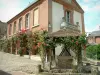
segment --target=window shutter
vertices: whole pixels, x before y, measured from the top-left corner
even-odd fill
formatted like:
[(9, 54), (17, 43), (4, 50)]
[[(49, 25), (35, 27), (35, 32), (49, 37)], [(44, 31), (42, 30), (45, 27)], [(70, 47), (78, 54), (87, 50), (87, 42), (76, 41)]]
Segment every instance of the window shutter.
[(38, 8), (34, 10), (34, 26), (40, 25), (39, 24), (39, 12)]

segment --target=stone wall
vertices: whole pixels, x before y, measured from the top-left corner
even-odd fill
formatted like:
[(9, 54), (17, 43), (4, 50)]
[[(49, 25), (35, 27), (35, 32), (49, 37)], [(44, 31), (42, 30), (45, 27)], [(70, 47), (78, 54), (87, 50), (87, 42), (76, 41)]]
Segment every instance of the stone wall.
[(60, 68), (71, 69), (72, 68), (72, 64), (73, 60), (71, 56), (58, 56), (58, 67)]

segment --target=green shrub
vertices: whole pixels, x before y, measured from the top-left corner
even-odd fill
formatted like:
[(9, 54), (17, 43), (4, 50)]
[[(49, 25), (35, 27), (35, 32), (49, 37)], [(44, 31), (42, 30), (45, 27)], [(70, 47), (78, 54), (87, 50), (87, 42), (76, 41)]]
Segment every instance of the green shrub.
[(96, 59), (100, 60), (100, 45), (91, 45), (86, 48), (86, 53), (88, 58)]
[(97, 59), (99, 59), (100, 61), (100, 43), (97, 47)]

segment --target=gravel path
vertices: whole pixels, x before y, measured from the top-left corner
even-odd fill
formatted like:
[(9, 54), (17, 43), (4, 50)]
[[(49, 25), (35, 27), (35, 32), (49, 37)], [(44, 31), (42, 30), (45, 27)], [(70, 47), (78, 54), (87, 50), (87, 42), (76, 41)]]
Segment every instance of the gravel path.
[[(38, 69), (37, 68), (39, 64), (41, 64), (41, 62), (40, 61), (34, 61), (34, 60), (27, 59), (28, 58), (20, 57), (20, 56), (16, 56), (17, 55), (9, 54), (9, 53), (0, 52), (0, 70), (10, 73), (15, 73), (16, 71), (19, 72), (20, 70), (21, 72), (26, 72), (26, 73), (32, 74), (33, 73), (34, 74)], [(22, 75), (26, 75), (26, 74), (22, 74)], [(20, 74), (17, 74), (17, 75), (20, 75)], [(15, 74), (12, 74), (15, 75)], [(15, 71), (15, 72), (14, 71)]]

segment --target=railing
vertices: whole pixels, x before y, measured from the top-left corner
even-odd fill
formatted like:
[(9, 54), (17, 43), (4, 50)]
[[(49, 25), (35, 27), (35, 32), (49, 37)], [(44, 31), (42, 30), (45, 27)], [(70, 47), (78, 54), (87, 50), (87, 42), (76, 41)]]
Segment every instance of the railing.
[(73, 25), (69, 23), (67, 23), (69, 24), (65, 27), (77, 30), (81, 30), (80, 29), (79, 25)]
[(73, 25), (69, 23), (61, 23), (65, 25), (61, 26), (61, 29), (71, 29), (75, 30), (80, 31), (80, 26), (78, 25)]

